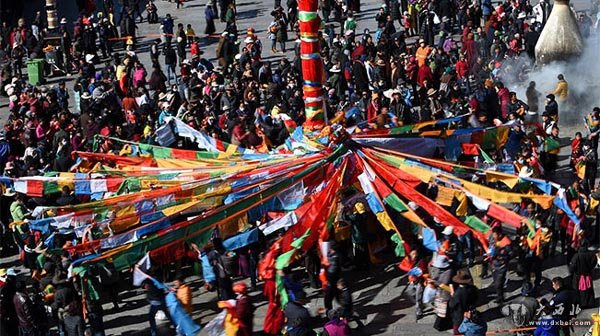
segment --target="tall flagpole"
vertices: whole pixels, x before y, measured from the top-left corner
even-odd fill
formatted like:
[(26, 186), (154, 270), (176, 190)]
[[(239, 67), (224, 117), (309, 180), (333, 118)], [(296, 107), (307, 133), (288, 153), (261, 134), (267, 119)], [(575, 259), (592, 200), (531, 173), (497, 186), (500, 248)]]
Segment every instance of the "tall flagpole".
[(320, 47), (318, 33), (321, 22), (318, 12), (318, 0), (298, 0), (298, 6), (299, 12), (298, 16), (299, 20), (300, 36), (300, 54), (302, 65), (303, 87), (306, 121), (304, 125), (309, 129), (319, 129), (325, 126), (325, 119), (323, 95), (323, 88), (324, 74), (323, 63), (320, 54)]

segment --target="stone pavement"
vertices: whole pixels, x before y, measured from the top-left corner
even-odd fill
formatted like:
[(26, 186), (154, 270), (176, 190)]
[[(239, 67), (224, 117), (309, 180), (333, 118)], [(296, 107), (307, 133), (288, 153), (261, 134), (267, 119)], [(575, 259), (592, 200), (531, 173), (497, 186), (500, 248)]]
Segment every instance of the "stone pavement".
[[(405, 275), (394, 266), (399, 260), (392, 256), (386, 260), (386, 266), (374, 267), (370, 272), (345, 272), (354, 293), (355, 309), (362, 318), (366, 328), (355, 334), (372, 335), (439, 335), (432, 327), (435, 318), (429, 308), (424, 318), (416, 323), (414, 307), (401, 293), (406, 282)], [(149, 335), (147, 315), (148, 306), (141, 289), (131, 287), (131, 279), (123, 279), (121, 288), (128, 288), (119, 295), (125, 304), (118, 312), (111, 311), (112, 304), (105, 304), (104, 308), (106, 312), (104, 320), (108, 335)], [(247, 27), (253, 26), (263, 43), (265, 59), (273, 61), (283, 56), (282, 54), (272, 54), (269, 49), (270, 43), (266, 36), (266, 30), (271, 20), (270, 12), (273, 7), (273, 2), (243, 0), (238, 3), (238, 25), (242, 37)], [(176, 9), (175, 4), (160, 0), (156, 2), (161, 19), (167, 12), (172, 15), (176, 23), (192, 24), (199, 37), (203, 33), (205, 24), (204, 15), (205, 1), (194, 0), (186, 2), (184, 9)], [(189, 278), (193, 287), (194, 319), (203, 326), (211, 320), (218, 312), (215, 293), (206, 291), (197, 275)], [(488, 320), (489, 330), (511, 329), (514, 325), (501, 316), (499, 307), (492, 302), (493, 295), (491, 290), (483, 290), (479, 309), (485, 312), (484, 317)], [(376, 26), (374, 17), (381, 0), (366, 0), (361, 7), (363, 11), (357, 15), (359, 32), (368, 27), (373, 31)], [(564, 264), (563, 256), (545, 262), (544, 278), (550, 279), (556, 276), (567, 276), (567, 270)], [(259, 291), (251, 292), (257, 307), (254, 320), (256, 331), (261, 331), (267, 304)], [(214, 59), (217, 39), (203, 37), (201, 47), (206, 58)], [(149, 65), (149, 45), (153, 38), (141, 38), (137, 52), (144, 64)], [(311, 310), (316, 313), (317, 308), (323, 306), (323, 295), (317, 290), (308, 290)], [(509, 276), (509, 298), (518, 296), (520, 284), (516, 275), (512, 272)], [(151, 25), (145, 22), (139, 24), (138, 36), (158, 33), (159, 24)], [(8, 113), (6, 109), (6, 98), (1, 98), (0, 103), (0, 122), (3, 123)], [(589, 320), (594, 310), (588, 310), (579, 314), (582, 319)], [(1, 259), (0, 267), (6, 267), (13, 263), (15, 259)], [(561, 180), (566, 181), (570, 176), (569, 172), (561, 172)], [(545, 294), (550, 292), (549, 280), (545, 280), (544, 285)], [(490, 286), (491, 279), (482, 280), (482, 288)], [(291, 40), (288, 44), (288, 58), (292, 58)], [(581, 336), (588, 328), (578, 328), (576, 334)], [(224, 24), (217, 21), (217, 31), (222, 31)], [(50, 86), (60, 79), (56, 78), (49, 81)], [(599, 284), (597, 275), (594, 282), (597, 288)], [(563, 154), (568, 156), (567, 149), (563, 148)], [(160, 62), (164, 63), (164, 58), (160, 56)]]

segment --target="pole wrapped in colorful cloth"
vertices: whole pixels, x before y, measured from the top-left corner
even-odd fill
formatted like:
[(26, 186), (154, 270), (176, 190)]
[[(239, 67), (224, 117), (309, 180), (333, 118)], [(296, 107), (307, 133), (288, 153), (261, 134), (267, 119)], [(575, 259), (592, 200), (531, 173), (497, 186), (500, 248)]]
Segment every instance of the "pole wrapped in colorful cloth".
[(325, 126), (325, 122), (323, 96), (323, 78), (324, 76), (323, 63), (320, 56), (320, 47), (318, 35), (321, 19), (317, 13), (318, 9), (318, 0), (298, 0), (300, 39), (300, 45), (302, 72), (304, 82), (303, 87), (306, 121), (304, 127), (308, 129), (319, 129)]

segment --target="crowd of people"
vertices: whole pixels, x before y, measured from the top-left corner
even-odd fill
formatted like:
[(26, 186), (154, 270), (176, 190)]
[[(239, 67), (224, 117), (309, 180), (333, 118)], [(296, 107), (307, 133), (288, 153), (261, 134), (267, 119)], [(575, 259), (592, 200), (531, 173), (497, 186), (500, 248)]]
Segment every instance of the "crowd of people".
[[(71, 30), (68, 19), (62, 18), (57, 29), (48, 31), (45, 17), (39, 12), (32, 23), (21, 19), (14, 28), (3, 22), (0, 32), (0, 47), (4, 53), (0, 91), (8, 100), (9, 117), (0, 134), (0, 173), (11, 178), (42, 175), (51, 171), (68, 172), (74, 164), (73, 151), (119, 152), (124, 144), (110, 138), (156, 145), (155, 132), (170, 117), (177, 117), (190, 126), (222, 141), (264, 153), (281, 146), (289, 136), (285, 117), (302, 126), (305, 120), (297, 0), (276, 1), (262, 42), (255, 27), (238, 27), (236, 3), (230, 0), (208, 1), (204, 10), (206, 36), (198, 36), (190, 23), (176, 22), (169, 13), (161, 18), (153, 1), (144, 4), (148, 22), (159, 27), (150, 47), (150, 65), (139, 58), (136, 19), (142, 20), (140, 1), (128, 0), (117, 7), (109, 0), (98, 10), (85, 5)], [(491, 1), (387, 0), (378, 8), (374, 25), (361, 19), (360, 0), (337, 1), (323, 0), (318, 4), (323, 22), (318, 37), (325, 68), (324, 95), (328, 119), (366, 132), (467, 115), (451, 127), (476, 128), (507, 125), (511, 128), (505, 146), (489, 153), (494, 162), (511, 165), (515, 176), (558, 179), (559, 121), (578, 107), (569, 94), (568, 74), (557, 74), (556, 88), (550, 92), (539, 92), (531, 81), (523, 98), (514, 89), (528, 80), (526, 75), (535, 61), (535, 45), (552, 8), (546, 2), (508, 1), (494, 5)], [(514, 260), (518, 260), (517, 275), (522, 283), (523, 298), (536, 298), (543, 286), (544, 260), (553, 258), (569, 265), (570, 276), (552, 278), (553, 299), (537, 302), (541, 312), (538, 335), (569, 335), (572, 328), (551, 321), (569, 322), (580, 308), (596, 307), (592, 278), (597, 256), (588, 247), (598, 243), (598, 222), (591, 224), (600, 196), (596, 188), (597, 154), (600, 129), (600, 108), (596, 107), (587, 116), (572, 141), (571, 169), (574, 182), (567, 188), (566, 199), (581, 225), (555, 207), (544, 209), (532, 201), (519, 204), (514, 210), (535, 223), (535, 235), (529, 235), (526, 225), (514, 234), (503, 232), (501, 222), (490, 220), (489, 250), (477, 254), (472, 240), (455, 235), (451, 226), (444, 229), (435, 252), (416, 247), (399, 267), (408, 273), (407, 297), (414, 301), (417, 322), (431, 303), (437, 317), (433, 327), (439, 330), (453, 328), (455, 334), (484, 335), (487, 329), (484, 316), (477, 310), (481, 288), (474, 287), (474, 278), (492, 275), (496, 301), (501, 305), (506, 299), (504, 292)], [(33, 199), (6, 189), (0, 209), (3, 223), (2, 253), (5, 257), (20, 251), (22, 265), (32, 272), (27, 284), (14, 268), (0, 270), (0, 335), (41, 335), (57, 325), (63, 335), (104, 335), (102, 299), (82, 301), (80, 284), (67, 276), (70, 255), (50, 255), (38, 245), (39, 233), (9, 229), (8, 223), (29, 219), (35, 205), (72, 205), (82, 202), (67, 186), (55, 198)], [(362, 327), (361, 318), (355, 313), (347, 278), (347, 265), (364, 270), (379, 262), (372, 245), (383, 236), (364, 203), (356, 202), (345, 206), (342, 218), (352, 226), (352, 235), (345, 242), (331, 243), (325, 275), (325, 335), (350, 335), (350, 322)], [(253, 328), (253, 303), (248, 293), (256, 288), (258, 280), (275, 276), (256, 269), (263, 246), (252, 246), (246, 254), (249, 268), (236, 274), (251, 277), (251, 286), (230, 281), (233, 275), (223, 263), (224, 249), (216, 238), (209, 259), (217, 279), (206, 287), (217, 289), (220, 300), (236, 319), (237, 335), (251, 335)], [(282, 274), (291, 300), (283, 310), (267, 316), (264, 327), (265, 334), (313, 335), (318, 323), (304, 306), (307, 296), (295, 274)], [(58, 71), (68, 78), (53, 86), (30, 82), (23, 71), (26, 59), (48, 59), (47, 73)], [(99, 283), (119, 312), (119, 272), (100, 266), (89, 279)], [(157, 334), (155, 314), (165, 310), (165, 292), (148, 281), (143, 284), (150, 305), (149, 318), (152, 336)], [(320, 289), (318, 255), (305, 256), (309, 285)], [(192, 312), (190, 286), (179, 276), (174, 289), (188, 313)], [(593, 35), (593, 20), (584, 12), (578, 17), (583, 36)], [(216, 43), (216, 60), (203, 57), (204, 42)], [(482, 274), (471, 274), (466, 267), (481, 263)], [(265, 285), (265, 297), (278, 296), (274, 287)], [(278, 55), (277, 61), (264, 60), (267, 55)], [(294, 49), (292, 59), (287, 59), (287, 49)], [(262, 49), (268, 38), (272, 50)], [(192, 149), (194, 145), (183, 141), (183, 148)]]

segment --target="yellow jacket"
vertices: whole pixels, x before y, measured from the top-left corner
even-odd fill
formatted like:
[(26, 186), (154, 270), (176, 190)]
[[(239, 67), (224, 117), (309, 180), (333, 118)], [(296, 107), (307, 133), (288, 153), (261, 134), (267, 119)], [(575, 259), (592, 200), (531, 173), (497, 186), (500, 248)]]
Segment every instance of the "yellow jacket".
[(183, 307), (190, 316), (191, 316), (193, 311), (192, 304), (192, 293), (191, 288), (186, 284), (184, 284), (178, 287), (176, 294), (177, 298), (181, 303)]
[(564, 80), (560, 80), (557, 85), (555, 89), (552, 93), (555, 95), (558, 100), (563, 101), (563, 102), (567, 100), (568, 96), (568, 83)]

